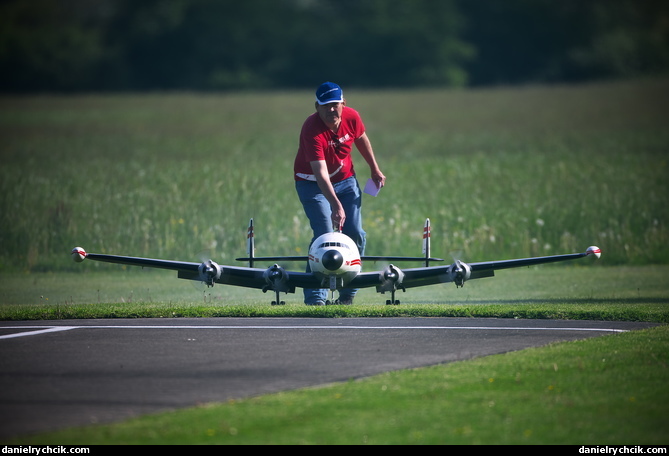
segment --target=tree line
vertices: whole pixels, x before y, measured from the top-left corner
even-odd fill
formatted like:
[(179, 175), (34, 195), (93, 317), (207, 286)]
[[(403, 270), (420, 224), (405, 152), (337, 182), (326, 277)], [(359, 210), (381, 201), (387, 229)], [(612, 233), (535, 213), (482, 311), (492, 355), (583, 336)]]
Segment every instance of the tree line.
[(666, 73), (669, 68), (669, 2), (659, 0), (190, 0), (0, 0), (0, 90), (6, 93), (46, 91), (238, 90), (313, 87), (326, 79), (350, 86), (378, 88), (441, 86), (452, 87), (554, 82), (570, 82)]

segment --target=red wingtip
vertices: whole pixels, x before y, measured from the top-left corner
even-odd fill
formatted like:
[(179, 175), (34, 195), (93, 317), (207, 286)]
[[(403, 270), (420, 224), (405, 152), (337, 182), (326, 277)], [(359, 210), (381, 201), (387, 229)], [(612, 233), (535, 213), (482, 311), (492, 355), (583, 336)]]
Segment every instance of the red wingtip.
[(597, 258), (600, 258), (601, 256), (601, 250), (599, 247), (595, 246), (590, 246), (586, 251), (586, 255), (593, 255)]
[(79, 247), (76, 247), (72, 250), (71, 255), (72, 257), (75, 262), (81, 262), (86, 258), (87, 254), (83, 248)]

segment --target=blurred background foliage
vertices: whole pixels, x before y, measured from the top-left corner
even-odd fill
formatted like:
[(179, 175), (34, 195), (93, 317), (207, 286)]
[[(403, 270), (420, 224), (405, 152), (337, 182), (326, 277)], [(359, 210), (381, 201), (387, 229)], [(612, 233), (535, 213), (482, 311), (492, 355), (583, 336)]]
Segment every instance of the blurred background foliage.
[(663, 73), (669, 68), (669, 1), (653, 0), (265, 0), (0, 0), (0, 86), (5, 93), (37, 92), (180, 90), (247, 90), (310, 87), (323, 80), (334, 80), (348, 87), (399, 88), (426, 86), (454, 87), (547, 82), (572, 82)]

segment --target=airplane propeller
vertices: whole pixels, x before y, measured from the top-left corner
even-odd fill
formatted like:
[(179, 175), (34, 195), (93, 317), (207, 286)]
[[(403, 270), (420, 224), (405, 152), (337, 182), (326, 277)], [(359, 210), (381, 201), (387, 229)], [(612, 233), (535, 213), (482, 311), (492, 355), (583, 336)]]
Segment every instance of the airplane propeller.
[(207, 289), (213, 287), (215, 282), (221, 275), (221, 267), (211, 259), (213, 255), (212, 249), (204, 249), (195, 256), (200, 265), (198, 268), (198, 276), (197, 280), (192, 280), (190, 281), (196, 290), (201, 293), (206, 293)]
[(463, 253), (463, 249), (458, 249), (456, 250), (452, 250), (449, 254), (453, 261), (450, 271), (451, 277), (457, 288), (463, 287), (465, 281), (470, 277), (470, 272), (468, 266), (462, 261)]
[(218, 264), (211, 260), (206, 261), (202, 262), (198, 269), (199, 276), (201, 281), (205, 283), (209, 287), (213, 287), (215, 282), (220, 278), (221, 274), (221, 269)]
[(285, 301), (280, 300), (280, 292), (288, 292), (289, 288), (285, 285), (288, 280), (288, 274), (285, 269), (277, 264), (274, 264), (265, 271), (263, 275), (266, 283), (262, 290), (263, 292), (274, 291), (275, 295), (275, 300), (272, 301), (271, 305), (285, 305)]
[(391, 299), (386, 301), (386, 305), (400, 305), (400, 300), (396, 299), (395, 296), (397, 290), (402, 290), (404, 293), (406, 290), (402, 283), (404, 279), (404, 274), (401, 269), (390, 263), (382, 272), (382, 284), (377, 289), (377, 291), (385, 293), (387, 291), (391, 293)]

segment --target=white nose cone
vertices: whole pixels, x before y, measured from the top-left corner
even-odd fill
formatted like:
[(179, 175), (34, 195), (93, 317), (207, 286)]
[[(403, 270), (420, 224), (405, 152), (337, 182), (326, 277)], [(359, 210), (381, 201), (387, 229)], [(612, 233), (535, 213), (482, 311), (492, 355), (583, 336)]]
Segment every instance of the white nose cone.
[(84, 249), (80, 247), (76, 247), (72, 250), (71, 255), (72, 257), (75, 262), (82, 262), (86, 257), (86, 253)]
[(336, 232), (330, 232), (322, 235), (315, 239), (310, 248), (309, 253), (309, 262), (312, 272), (329, 276), (333, 274), (357, 274), (361, 267), (359, 251), (352, 239), (342, 233)]
[(595, 246), (590, 246), (586, 251), (586, 255), (593, 255), (597, 258), (600, 258), (601, 256), (601, 250), (599, 247)]

